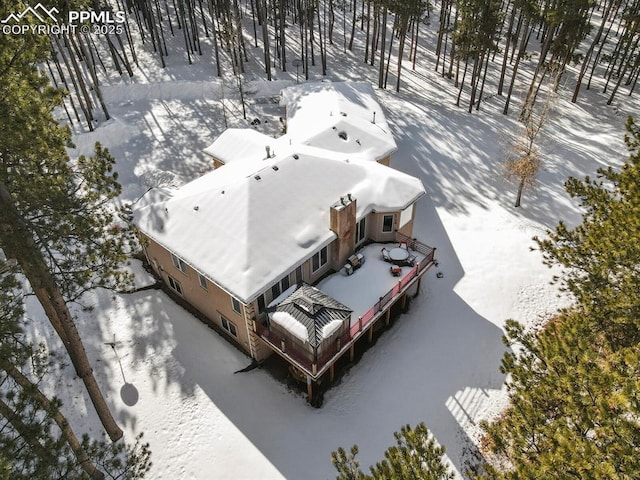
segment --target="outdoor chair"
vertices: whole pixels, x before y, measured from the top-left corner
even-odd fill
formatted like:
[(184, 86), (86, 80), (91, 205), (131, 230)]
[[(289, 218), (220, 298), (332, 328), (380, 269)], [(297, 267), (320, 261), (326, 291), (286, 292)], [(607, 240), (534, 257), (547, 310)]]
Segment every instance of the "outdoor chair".
[(384, 246), (381, 250), (383, 260), (387, 262), (391, 262), (391, 258), (390, 257), (389, 252)]

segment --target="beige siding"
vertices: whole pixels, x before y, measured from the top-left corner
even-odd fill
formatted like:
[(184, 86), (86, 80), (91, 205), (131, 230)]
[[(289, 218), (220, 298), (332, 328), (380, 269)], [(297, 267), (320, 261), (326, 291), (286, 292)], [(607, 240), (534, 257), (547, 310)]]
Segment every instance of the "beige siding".
[[(397, 228), (400, 216), (400, 212), (387, 212), (385, 213), (376, 213), (371, 215), (371, 221), (368, 230), (369, 237), (374, 241), (379, 242), (395, 241), (395, 229)], [(390, 232), (383, 232), (383, 224), (385, 215), (393, 215), (393, 224)]]
[(387, 166), (391, 165), (390, 164), (390, 155), (388, 155), (378, 160), (377, 163)]
[(207, 290), (200, 285), (198, 272), (186, 264), (184, 273), (173, 264), (171, 253), (152, 240), (147, 239), (145, 249), (148, 260), (165, 283), (170, 286), (169, 276), (179, 282), (182, 292), (182, 297), (224, 331), (221, 315), (236, 327), (237, 335), (226, 334), (240, 345), (247, 353), (251, 354), (246, 323), (243, 313), (245, 306), (240, 302), (240, 314), (233, 309), (232, 296), (207, 279)]

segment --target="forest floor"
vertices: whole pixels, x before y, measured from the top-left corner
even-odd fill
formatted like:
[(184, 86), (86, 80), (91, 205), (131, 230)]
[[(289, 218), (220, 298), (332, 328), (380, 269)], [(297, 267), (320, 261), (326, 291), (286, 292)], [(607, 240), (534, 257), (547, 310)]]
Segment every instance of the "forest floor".
[[(599, 167), (619, 165), (627, 156), (623, 141), (625, 116), (638, 111), (638, 97), (624, 98), (611, 108), (596, 88), (583, 92), (577, 105), (567, 102), (570, 92), (563, 85), (539, 140), (543, 161), (536, 190), (525, 191), (522, 207), (514, 209), (515, 185), (504, 180), (502, 171), (508, 140), (517, 130), (521, 92), (516, 92), (511, 114), (502, 115), (503, 100), (487, 87), (489, 97), (473, 115), (455, 104), (457, 88), (433, 69), (434, 26), (426, 26), (415, 71), (406, 67), (401, 91), (376, 91), (399, 147), (390, 165), (421, 179), (428, 193), (419, 203), (414, 233), (419, 240), (436, 247), (439, 266), (426, 274), (420, 294), (396, 323), (325, 396), (323, 408), (317, 409), (261, 369), (233, 374), (249, 365), (251, 360), (159, 291), (151, 289), (125, 295), (97, 289), (83, 299), (93, 310), (76, 310), (78, 325), (100, 384), (128, 439), (143, 431), (153, 453), (150, 479), (333, 479), (330, 452), (357, 443), (363, 468), (380, 459), (400, 426), (424, 421), (447, 452), (447, 457), (459, 478), (464, 475), (467, 460), (479, 455), (479, 421), (497, 415), (508, 401), (499, 364), (505, 348), (501, 341), (505, 321), (513, 317), (531, 327), (542, 322), (559, 307), (569, 303), (550, 282), (554, 271), (544, 266), (532, 240), (562, 220), (573, 226), (580, 220), (580, 210), (564, 191), (563, 182), (570, 176), (593, 176)], [(211, 169), (210, 160), (202, 151), (227, 127), (250, 127), (251, 120), (260, 119), (258, 130), (278, 136), (281, 108), (273, 101), (282, 87), (296, 83), (296, 72), (275, 71), (275, 81), (267, 83), (261, 70), (261, 49), (252, 47), (244, 83), (248, 113), (245, 121), (233, 74), (215, 78), (210, 47), (190, 66), (177, 47), (162, 70), (148, 44), (137, 46), (141, 64), (133, 78), (112, 76), (103, 79), (103, 92), (112, 119), (99, 121), (93, 133), (75, 125), (73, 154), (90, 153), (96, 140), (108, 147), (116, 159), (123, 190), (121, 202), (133, 202), (151, 186), (183, 184)], [(309, 81), (358, 80), (377, 84), (377, 68), (362, 62), (363, 46), (359, 39), (353, 52), (343, 52), (342, 43), (329, 47), (329, 72), (324, 78), (314, 66)], [(75, 418), (96, 435), (100, 428), (85, 393), (69, 367), (61, 366), (55, 391)], [(30, 333), (55, 350), (60, 348), (36, 303), (30, 300), (29, 313), (39, 320), (29, 325)], [(139, 287), (154, 282), (134, 261)]]

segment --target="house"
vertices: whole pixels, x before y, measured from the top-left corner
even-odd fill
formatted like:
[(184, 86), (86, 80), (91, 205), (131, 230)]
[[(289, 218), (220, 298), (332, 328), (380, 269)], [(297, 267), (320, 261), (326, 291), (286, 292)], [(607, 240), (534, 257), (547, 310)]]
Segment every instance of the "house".
[[(313, 385), (326, 373), (333, 379), (333, 365), (346, 351), (353, 355), (353, 346), (363, 334), (370, 336), (377, 319), (388, 318), (390, 306), (406, 299), (407, 290), (418, 283), (434, 259), (434, 250), (412, 238), (417, 201), (426, 193), (419, 179), (388, 167), (390, 152), (396, 148), (379, 105), (371, 103), (372, 88), (348, 84), (307, 84), (308, 97), (332, 91), (339, 109), (337, 122), (327, 121), (325, 132), (313, 127), (305, 141), (302, 124), (309, 119), (300, 113), (308, 100), (303, 86), (285, 90), (288, 134), (275, 140), (249, 129), (226, 131), (208, 150), (220, 167), (177, 189), (154, 189), (137, 204), (133, 214), (149, 263), (171, 290), (198, 310), (217, 328), (259, 362), (275, 352), (307, 378), (309, 397), (313, 396)], [(392, 278), (384, 265), (382, 290), (367, 292), (373, 295), (369, 309), (353, 308), (349, 296), (342, 300), (336, 298), (350, 290), (341, 287), (335, 295), (311, 286), (334, 277), (346, 282), (345, 264), (374, 268), (373, 257), (381, 256), (374, 243), (399, 242), (418, 259), (399, 279)], [(368, 255), (370, 261), (358, 263), (353, 253), (371, 243), (377, 251)], [(364, 108), (376, 110), (376, 127), (356, 124), (370, 122), (362, 112), (359, 118), (354, 112)], [(228, 141), (232, 140), (243, 148), (233, 149)], [(350, 109), (349, 101), (359, 103)], [(347, 140), (339, 135), (344, 129)], [(340, 92), (352, 92), (349, 98)]]

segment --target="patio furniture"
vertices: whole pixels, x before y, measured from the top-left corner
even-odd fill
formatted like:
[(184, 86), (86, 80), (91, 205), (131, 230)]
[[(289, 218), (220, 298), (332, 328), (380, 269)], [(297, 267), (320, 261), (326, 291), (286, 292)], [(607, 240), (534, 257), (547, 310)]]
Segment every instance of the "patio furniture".
[(395, 277), (397, 277), (401, 275), (402, 269), (401, 267), (396, 265), (397, 266), (391, 266), (390, 269), (391, 274)]
[(353, 274), (354, 270), (351, 264), (347, 263), (348, 264), (345, 264), (343, 268), (347, 276), (349, 276)]
[(389, 256), (392, 263), (399, 264), (406, 261), (410, 256), (409, 252), (406, 248), (398, 247), (394, 247), (389, 252)]
[(381, 250), (383, 260), (388, 262), (392, 262), (391, 258), (390, 257), (389, 250), (387, 250), (384, 246)]
[(347, 260), (348, 264), (355, 270), (359, 268), (363, 265), (365, 261), (365, 257), (362, 253), (358, 253), (358, 254), (351, 255)]

